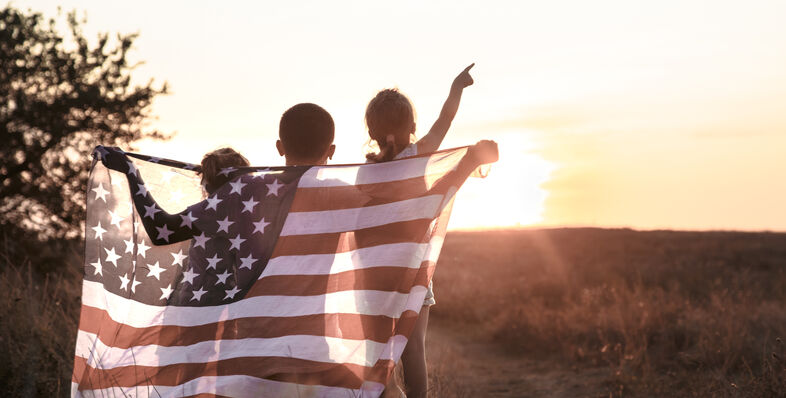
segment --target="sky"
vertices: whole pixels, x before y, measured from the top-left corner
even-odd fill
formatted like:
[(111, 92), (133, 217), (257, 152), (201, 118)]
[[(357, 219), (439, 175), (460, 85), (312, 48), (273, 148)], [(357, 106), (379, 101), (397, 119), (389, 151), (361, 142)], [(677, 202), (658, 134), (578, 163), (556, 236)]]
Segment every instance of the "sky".
[(464, 91), (461, 106), (442, 148), (472, 144), (481, 139), (493, 139), (500, 144), (500, 159), (486, 179), (470, 179), (459, 193), (450, 224), (451, 229), (560, 226), (587, 226), (708, 230), (725, 229), (786, 231), (786, 23), (786, 1), (595, 1), (508, 1), (290, 2), (272, 5), (265, 2), (138, 1), (133, 2), (20, 0), (11, 4), (56, 16), (58, 6), (87, 15), (86, 34), (139, 32), (130, 58), (145, 62), (132, 73), (136, 82), (167, 82), (172, 93), (155, 99), (150, 127), (176, 134), (169, 142), (139, 142), (139, 152), (198, 163), (204, 153), (221, 146), (235, 146), (256, 165), (284, 164), (274, 148), (280, 114), (298, 102), (315, 102), (332, 113), (337, 127), (335, 163), (361, 163), (368, 138), (363, 121), (364, 107), (379, 89), (397, 87), (411, 98), (417, 111), (418, 135), (423, 136), (437, 116), (455, 75), (472, 62), (475, 84)]

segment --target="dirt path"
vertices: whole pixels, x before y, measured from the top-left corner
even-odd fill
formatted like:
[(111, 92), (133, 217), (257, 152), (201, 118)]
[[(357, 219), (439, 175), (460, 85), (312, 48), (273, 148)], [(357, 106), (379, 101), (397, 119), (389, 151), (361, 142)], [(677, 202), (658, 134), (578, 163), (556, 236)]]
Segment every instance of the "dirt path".
[(430, 322), (427, 338), (427, 351), (430, 373), (432, 396), (499, 397), (609, 397), (608, 388), (604, 383), (608, 376), (608, 368), (594, 368), (573, 370), (553, 361), (534, 360), (508, 353), (492, 343), (471, 338), (471, 331), (459, 330), (437, 322)]

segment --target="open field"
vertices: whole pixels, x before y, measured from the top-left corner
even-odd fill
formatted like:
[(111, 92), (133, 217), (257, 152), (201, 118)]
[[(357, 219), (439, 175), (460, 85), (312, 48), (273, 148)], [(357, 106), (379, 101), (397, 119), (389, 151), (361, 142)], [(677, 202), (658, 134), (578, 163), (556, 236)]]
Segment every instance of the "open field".
[[(727, 396), (732, 397), (786, 396), (786, 234), (609, 230), (597, 229), (559, 229), (549, 230), (449, 233), (434, 280), (438, 304), (432, 308), (428, 342), (432, 396), (549, 397)], [(28, 264), (13, 264), (0, 254), (0, 358), (0, 389), (17, 396), (66, 396), (71, 372), (74, 339), (79, 308), (80, 262), (77, 251), (65, 255), (63, 265), (47, 275), (28, 271)]]
[(559, 229), (507, 232), (449, 233), (434, 280), (438, 305), (432, 307), (428, 345), (433, 387), (466, 396), (536, 397), (683, 396), (786, 396), (786, 263), (786, 234), (609, 230), (595, 229)]

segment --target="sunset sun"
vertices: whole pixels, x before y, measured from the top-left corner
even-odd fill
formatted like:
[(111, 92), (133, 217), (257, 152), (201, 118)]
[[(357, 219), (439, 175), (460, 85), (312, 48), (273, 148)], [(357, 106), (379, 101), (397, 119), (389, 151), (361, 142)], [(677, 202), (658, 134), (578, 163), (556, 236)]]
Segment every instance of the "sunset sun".
[(548, 193), (542, 186), (548, 179), (555, 167), (534, 151), (534, 145), (530, 140), (533, 132), (523, 131), (511, 131), (500, 135), (498, 139), (500, 146), (500, 160), (489, 168), (487, 178), (471, 178), (466, 182), (457, 196), (450, 222), (451, 229), (469, 230), (535, 226), (542, 222), (545, 203)]

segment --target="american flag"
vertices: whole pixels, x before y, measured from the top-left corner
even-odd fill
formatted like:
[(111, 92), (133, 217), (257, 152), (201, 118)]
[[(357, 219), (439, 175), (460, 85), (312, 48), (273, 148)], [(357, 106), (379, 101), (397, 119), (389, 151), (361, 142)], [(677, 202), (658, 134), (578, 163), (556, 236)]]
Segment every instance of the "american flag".
[(455, 193), (466, 177), (456, 171), (468, 148), (459, 148), (377, 164), (227, 169), (222, 171), (231, 181), (205, 199), (195, 165), (140, 155), (100, 146), (95, 149), (88, 189), (85, 260), (81, 313), (72, 380), (72, 396), (191, 396), (376, 397), (382, 392), (414, 326), (439, 254)]

